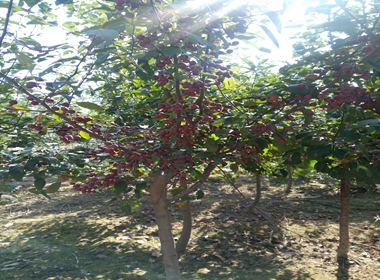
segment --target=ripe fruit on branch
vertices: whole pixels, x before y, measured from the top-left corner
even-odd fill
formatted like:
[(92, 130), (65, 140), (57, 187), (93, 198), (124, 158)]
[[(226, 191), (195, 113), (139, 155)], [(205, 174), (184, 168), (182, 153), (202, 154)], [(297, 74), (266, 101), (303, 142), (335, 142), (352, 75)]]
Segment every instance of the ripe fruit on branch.
[(10, 107), (11, 106), (18, 104), (19, 103), (15, 100), (10, 100), (9, 103)]
[(32, 88), (36, 87), (38, 84), (35, 82), (27, 82), (26, 87), (31, 89)]
[(268, 94), (266, 97), (266, 100), (269, 102), (274, 102), (278, 101), (279, 97), (279, 95), (274, 93), (270, 93), (272, 94)]

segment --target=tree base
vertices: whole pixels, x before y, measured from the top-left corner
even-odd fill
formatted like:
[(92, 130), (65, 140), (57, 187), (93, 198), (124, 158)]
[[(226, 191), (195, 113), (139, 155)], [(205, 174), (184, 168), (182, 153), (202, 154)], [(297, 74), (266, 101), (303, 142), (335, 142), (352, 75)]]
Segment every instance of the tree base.
[(337, 275), (336, 275), (338, 280), (348, 280), (349, 278), (349, 267), (350, 265), (347, 257), (338, 257), (338, 268)]

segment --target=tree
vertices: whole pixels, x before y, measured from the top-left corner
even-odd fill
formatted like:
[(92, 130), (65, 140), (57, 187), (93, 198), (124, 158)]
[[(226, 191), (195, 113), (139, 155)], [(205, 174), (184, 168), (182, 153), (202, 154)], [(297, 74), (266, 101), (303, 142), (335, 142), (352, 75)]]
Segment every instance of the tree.
[[(189, 7), (186, 1), (169, 3), (158, 1), (141, 2), (117, 0), (114, 6), (103, 2), (88, 2), (57, 1), (56, 5), (64, 5), (71, 20), (64, 23), (70, 34), (80, 38), (77, 50), (66, 44), (46, 47), (31, 37), (19, 38), (14, 30), (15, 26), (10, 15), (16, 13), (28, 19), (26, 25), (54, 25), (56, 19), (51, 5), (42, 1), (26, 1), (18, 6), (10, 2), (3, 32), (4, 63), (1, 74), (3, 89), (12, 111), (28, 114), (20, 126), (21, 132), (28, 128), (36, 135), (48, 135), (72, 147), (59, 152), (55, 151), (51, 157), (43, 155), (44, 161), (34, 153), (21, 159), (7, 170), (7, 176), (19, 181), (27, 174), (35, 177), (33, 193), (46, 195), (59, 188), (59, 182), (46, 187), (45, 177), (62, 173), (72, 179), (74, 188), (85, 193), (114, 190), (118, 203), (131, 212), (139, 206), (137, 200), (144, 191), (149, 191), (158, 225), (167, 279), (180, 279), (180, 271), (172, 234), (168, 204), (175, 201), (189, 205), (189, 200), (203, 197), (201, 190), (192, 195), (207, 179), (214, 168), (220, 164), (241, 164), (249, 160), (249, 152), (261, 154), (258, 138), (252, 139), (241, 129), (261, 116), (250, 117), (231, 101), (232, 85), (235, 80), (231, 66), (225, 62), (224, 56), (232, 53), (240, 33), (254, 37), (246, 32), (248, 25), (257, 20), (252, 15), (265, 12), (254, 6), (240, 6), (223, 13), (229, 1), (219, 1), (200, 7)], [(185, 232), (180, 252), (187, 243), (189, 223), (185, 223)], [(276, 43), (268, 28), (260, 22), (261, 29)], [(50, 57), (57, 50), (60, 59), (51, 62)], [(273, 14), (267, 16), (278, 26), (278, 18)], [(49, 63), (42, 72), (38, 64), (45, 61)], [(173, 198), (167, 199), (168, 188)], [(191, 183), (185, 188), (188, 179)], [(149, 175), (151, 182), (145, 180)]]
[[(38, 38), (19, 37), (13, 16), (22, 15), (21, 24), (46, 26), (57, 24), (52, 6), (42, 1), (28, 1), (18, 4), (1, 5), (8, 8), (1, 39), (2, 112), (5, 117), (0, 128), (24, 136), (29, 144), (19, 141), (13, 154), (5, 154), (12, 148), (10, 139), (4, 138), (3, 154), (8, 156), (2, 178), (21, 181), (24, 176), (31, 175), (35, 179), (33, 192), (47, 196), (59, 188), (59, 181), (47, 186), (45, 177), (63, 175), (72, 179), (73, 188), (84, 193), (113, 191), (117, 202), (130, 212), (138, 208), (138, 198), (145, 192), (149, 192), (158, 225), (167, 279), (180, 279), (180, 272), (177, 254), (171, 230), (169, 203), (189, 206), (190, 201), (204, 195), (200, 188), (217, 165), (228, 166), (235, 172), (241, 166), (256, 173), (271, 169), (269, 162), (282, 156), (284, 166), (314, 168), (342, 181), (341, 241), (337, 255), (341, 264), (347, 263), (348, 241), (348, 196), (349, 182), (379, 184), (378, 137), (379, 133), (378, 66), (379, 47), (377, 14), (370, 1), (353, 1), (352, 7), (342, 0), (331, 6), (321, 1), (315, 11), (326, 14), (326, 23), (311, 26), (294, 46), (299, 58), (298, 62), (283, 67), (277, 75), (263, 75), (259, 78), (243, 74), (226, 59), (241, 41), (255, 38), (261, 31), (277, 46), (277, 40), (267, 25), (281, 29), (281, 22), (277, 13), (250, 4), (231, 8), (228, 1), (216, 1), (206, 6), (190, 7), (185, 0), (173, 2), (116, 0), (115, 4), (107, 2), (75, 2), (58, 0), (56, 4), (65, 7), (69, 18), (64, 25), (78, 41), (78, 49), (66, 44), (45, 47), (38, 42)], [(51, 140), (67, 144), (63, 150), (40, 150), (39, 141)], [(191, 218), (188, 214), (178, 251), (183, 251), (188, 239)], [(258, 27), (254, 34), (247, 32), (249, 24)], [(280, 175), (286, 176), (286, 168), (277, 168)]]

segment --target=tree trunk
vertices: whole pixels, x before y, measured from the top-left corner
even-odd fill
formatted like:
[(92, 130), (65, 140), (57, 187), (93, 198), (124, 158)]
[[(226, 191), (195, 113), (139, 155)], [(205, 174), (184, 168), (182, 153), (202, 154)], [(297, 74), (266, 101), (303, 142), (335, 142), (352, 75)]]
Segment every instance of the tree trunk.
[(261, 197), (261, 177), (260, 173), (257, 173), (256, 176), (256, 195), (254, 200), (248, 207), (248, 211), (253, 212), (259, 201)]
[[(181, 207), (182, 208), (183, 222), (183, 226), (181, 234), (176, 244), (176, 250), (178, 254), (185, 252), (187, 246), (191, 235), (192, 225), (192, 219), (191, 212), (190, 201), (187, 201), (186, 204)], [(183, 189), (187, 189), (187, 182), (186, 177), (181, 177), (180, 180), (180, 186), (185, 188)]]
[(172, 231), (171, 218), (170, 213), (168, 209), (167, 192), (167, 188), (168, 178), (164, 176), (160, 175), (155, 177), (152, 185), (150, 191), (151, 201), (153, 205), (155, 216), (157, 222), (159, 235), (163, 257), (164, 266), (165, 268), (166, 278), (176, 280), (181, 278), (179, 264), (173, 236)]
[(285, 191), (285, 195), (288, 195), (291, 191), (291, 190), (293, 183), (293, 172), (292, 167), (288, 166), (287, 169), (288, 174), (287, 183), (287, 187)]
[(344, 279), (348, 279), (349, 267), (348, 257), (349, 245), (349, 210), (350, 188), (350, 181), (347, 179), (342, 179), (341, 182), (340, 207), (341, 209), (340, 214), (340, 218), (339, 223), (340, 221), (339, 238), (339, 244), (337, 252), (338, 268), (337, 278), (342, 280)]
[(192, 223), (191, 209), (190, 205), (190, 201), (187, 201), (186, 204), (181, 207), (182, 208), (183, 222), (183, 226), (181, 234), (176, 244), (176, 250), (178, 254), (185, 252), (187, 246), (191, 235)]

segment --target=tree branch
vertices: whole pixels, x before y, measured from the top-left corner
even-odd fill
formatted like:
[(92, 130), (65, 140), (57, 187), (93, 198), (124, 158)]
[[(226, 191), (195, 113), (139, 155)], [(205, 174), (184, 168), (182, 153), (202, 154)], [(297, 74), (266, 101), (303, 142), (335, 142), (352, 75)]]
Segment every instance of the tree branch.
[(13, 0), (10, 0), (8, 7), (8, 10), (6, 15), (4, 27), (2, 35), (0, 38), (0, 48), (1, 48), (3, 41), (7, 32), (7, 28), (8, 26), (11, 13), (13, 2)]
[(69, 123), (74, 127), (87, 133), (93, 137), (94, 138), (104, 141), (106, 141), (106, 139), (102, 137), (102, 136), (91, 131), (87, 129), (76, 123), (73, 123), (72, 120), (65, 115), (61, 113), (59, 113), (53, 110), (50, 106), (45, 103), (45, 101), (35, 96), (23, 88), (18, 82), (4, 74), (0, 72), (0, 77), (4, 78), (7, 81), (15, 88), (22, 93), (23, 93), (29, 97), (33, 98), (35, 100), (49, 112), (58, 116)]

